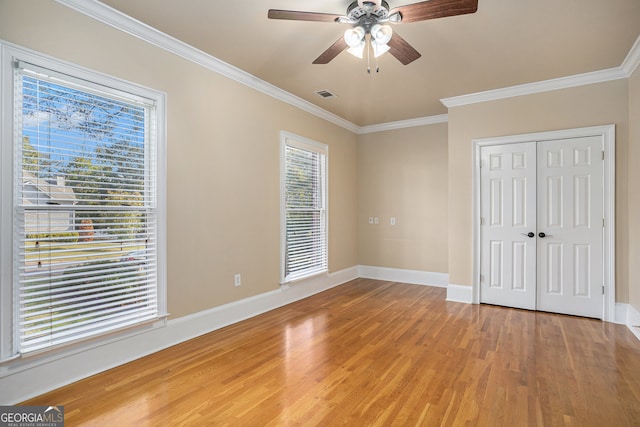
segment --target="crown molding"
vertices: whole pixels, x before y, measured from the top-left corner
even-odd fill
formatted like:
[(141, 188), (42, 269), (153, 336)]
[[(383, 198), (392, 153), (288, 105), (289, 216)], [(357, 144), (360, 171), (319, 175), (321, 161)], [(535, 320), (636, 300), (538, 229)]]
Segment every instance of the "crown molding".
[[(335, 114), (262, 80), (257, 77), (162, 32), (106, 5), (97, 0), (54, 0), (59, 3), (96, 20), (208, 69), (343, 128), (356, 134), (364, 134), (447, 122), (449, 118), (446, 114), (365, 126), (359, 126)], [(441, 99), (442, 103), (448, 108), (502, 99), (627, 78), (632, 74), (640, 63), (640, 36), (620, 67), (599, 71), (509, 87)]]
[(531, 83), (475, 93), (441, 99), (441, 102), (448, 108), (502, 99), (551, 91), (580, 86), (628, 78), (632, 75), (640, 63), (640, 37), (639, 35), (623, 62), (619, 67), (592, 72)]
[(629, 78), (636, 69), (640, 63), (640, 35), (636, 40), (622, 64), (621, 67)]
[(553, 79), (492, 90), (453, 97), (444, 98), (440, 101), (448, 108), (514, 97), (534, 94), (580, 86), (628, 78), (627, 73), (620, 67), (610, 69)]
[(448, 123), (448, 114), (443, 114), (441, 115), (429, 116), (425, 117), (405, 120), (364, 126), (360, 127), (357, 133), (362, 134), (374, 133), (384, 131), (400, 129), (412, 127), (442, 123)]
[(219, 74), (300, 109), (357, 134), (360, 127), (351, 122), (260, 79), (259, 78), (160, 31), (104, 4), (96, 0), (55, 0), (59, 3), (96, 20), (167, 51), (204, 67)]

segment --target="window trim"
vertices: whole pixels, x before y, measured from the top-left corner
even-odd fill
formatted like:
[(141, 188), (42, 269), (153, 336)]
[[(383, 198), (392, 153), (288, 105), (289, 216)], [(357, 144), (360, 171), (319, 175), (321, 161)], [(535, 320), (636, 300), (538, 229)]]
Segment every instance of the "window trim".
[[(166, 94), (152, 89), (73, 64), (0, 40), (0, 126), (2, 130), (0, 137), (0, 199), (12, 203), (1, 203), (0, 216), (0, 364), (17, 359), (32, 359), (37, 357), (42, 364), (51, 359), (45, 355), (57, 358), (143, 332), (148, 329), (166, 325), (167, 309), (166, 238)], [(14, 272), (17, 267), (14, 260), (14, 241), (18, 237), (13, 227), (15, 210), (14, 181), (20, 173), (14, 166), (14, 139), (20, 127), (14, 124), (14, 65), (16, 61), (29, 63), (52, 71), (62, 76), (69, 76), (70, 81), (85, 82), (89, 87), (100, 86), (131, 94), (135, 97), (144, 98), (153, 102), (156, 110), (155, 124), (156, 188), (157, 252), (157, 280), (159, 317), (153, 320), (65, 346), (25, 355), (19, 354), (19, 337), (14, 329), (17, 321), (15, 308), (19, 302), (14, 283)]]
[[(329, 146), (325, 144), (285, 131), (281, 131), (280, 136), (280, 285), (285, 287), (290, 284), (316, 276), (321, 275), (327, 275), (329, 270)], [(295, 276), (294, 278), (287, 277), (285, 269), (287, 245), (286, 232), (286, 187), (285, 183), (286, 163), (285, 155), (287, 146), (299, 148), (310, 151), (314, 151), (323, 155), (325, 159), (322, 179), (324, 191), (324, 227), (325, 231), (324, 248), (326, 269), (308, 274)]]

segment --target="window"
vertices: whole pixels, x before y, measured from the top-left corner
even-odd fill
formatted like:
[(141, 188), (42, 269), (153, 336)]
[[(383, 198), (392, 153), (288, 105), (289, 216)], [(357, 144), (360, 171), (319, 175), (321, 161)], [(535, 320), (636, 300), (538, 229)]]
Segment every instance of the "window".
[(13, 69), (13, 112), (12, 165), (3, 157), (3, 167), (12, 167), (13, 196), (4, 190), (1, 200), (13, 200), (12, 233), (2, 229), (3, 236), (12, 235), (13, 276), (11, 285), (13, 298), (11, 334), (14, 338), (11, 349), (3, 348), (3, 355), (25, 355), (161, 319), (165, 314), (164, 269), (159, 266), (163, 243), (163, 217), (160, 213), (163, 187), (158, 170), (160, 156), (158, 122), (164, 107), (161, 94), (83, 70), (81, 78), (73, 74), (76, 69), (50, 60), (36, 61), (18, 60), (15, 56), (10, 59)]
[(282, 262), (281, 270), (282, 282), (285, 283), (327, 271), (327, 146), (310, 140), (283, 132), (281, 139), (281, 176), (282, 188), (281, 192), (282, 232)]

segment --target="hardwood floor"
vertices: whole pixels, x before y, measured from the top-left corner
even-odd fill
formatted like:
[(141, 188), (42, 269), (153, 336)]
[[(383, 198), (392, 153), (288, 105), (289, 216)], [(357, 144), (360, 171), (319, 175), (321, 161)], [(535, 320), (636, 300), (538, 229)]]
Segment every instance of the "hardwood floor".
[(25, 402), (34, 405), (64, 405), (66, 426), (85, 425), (142, 426), (213, 425), (254, 426), (296, 425), (349, 426), (393, 425), (464, 426), (640, 426), (640, 343), (626, 327), (589, 319), (489, 306), (445, 302), (445, 289), (359, 279), (307, 299), (214, 332)]

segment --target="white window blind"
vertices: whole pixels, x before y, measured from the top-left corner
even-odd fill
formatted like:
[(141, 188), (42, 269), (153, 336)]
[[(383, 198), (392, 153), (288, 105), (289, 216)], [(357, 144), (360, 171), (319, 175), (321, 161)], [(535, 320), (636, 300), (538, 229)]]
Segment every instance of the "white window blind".
[(14, 216), (14, 252), (16, 259), (16, 330), (19, 352), (24, 354), (99, 335), (153, 320), (161, 316), (158, 293), (157, 256), (157, 216), (156, 113), (153, 101), (109, 88), (71, 78), (24, 64), (15, 64), (15, 167), (14, 188), (16, 212)]
[(325, 145), (308, 141), (301, 141), (301, 138), (287, 135), (283, 139), (283, 193), (284, 230), (283, 235), (284, 244), (283, 253), (283, 282), (288, 282), (322, 272), (327, 271), (327, 149)]

